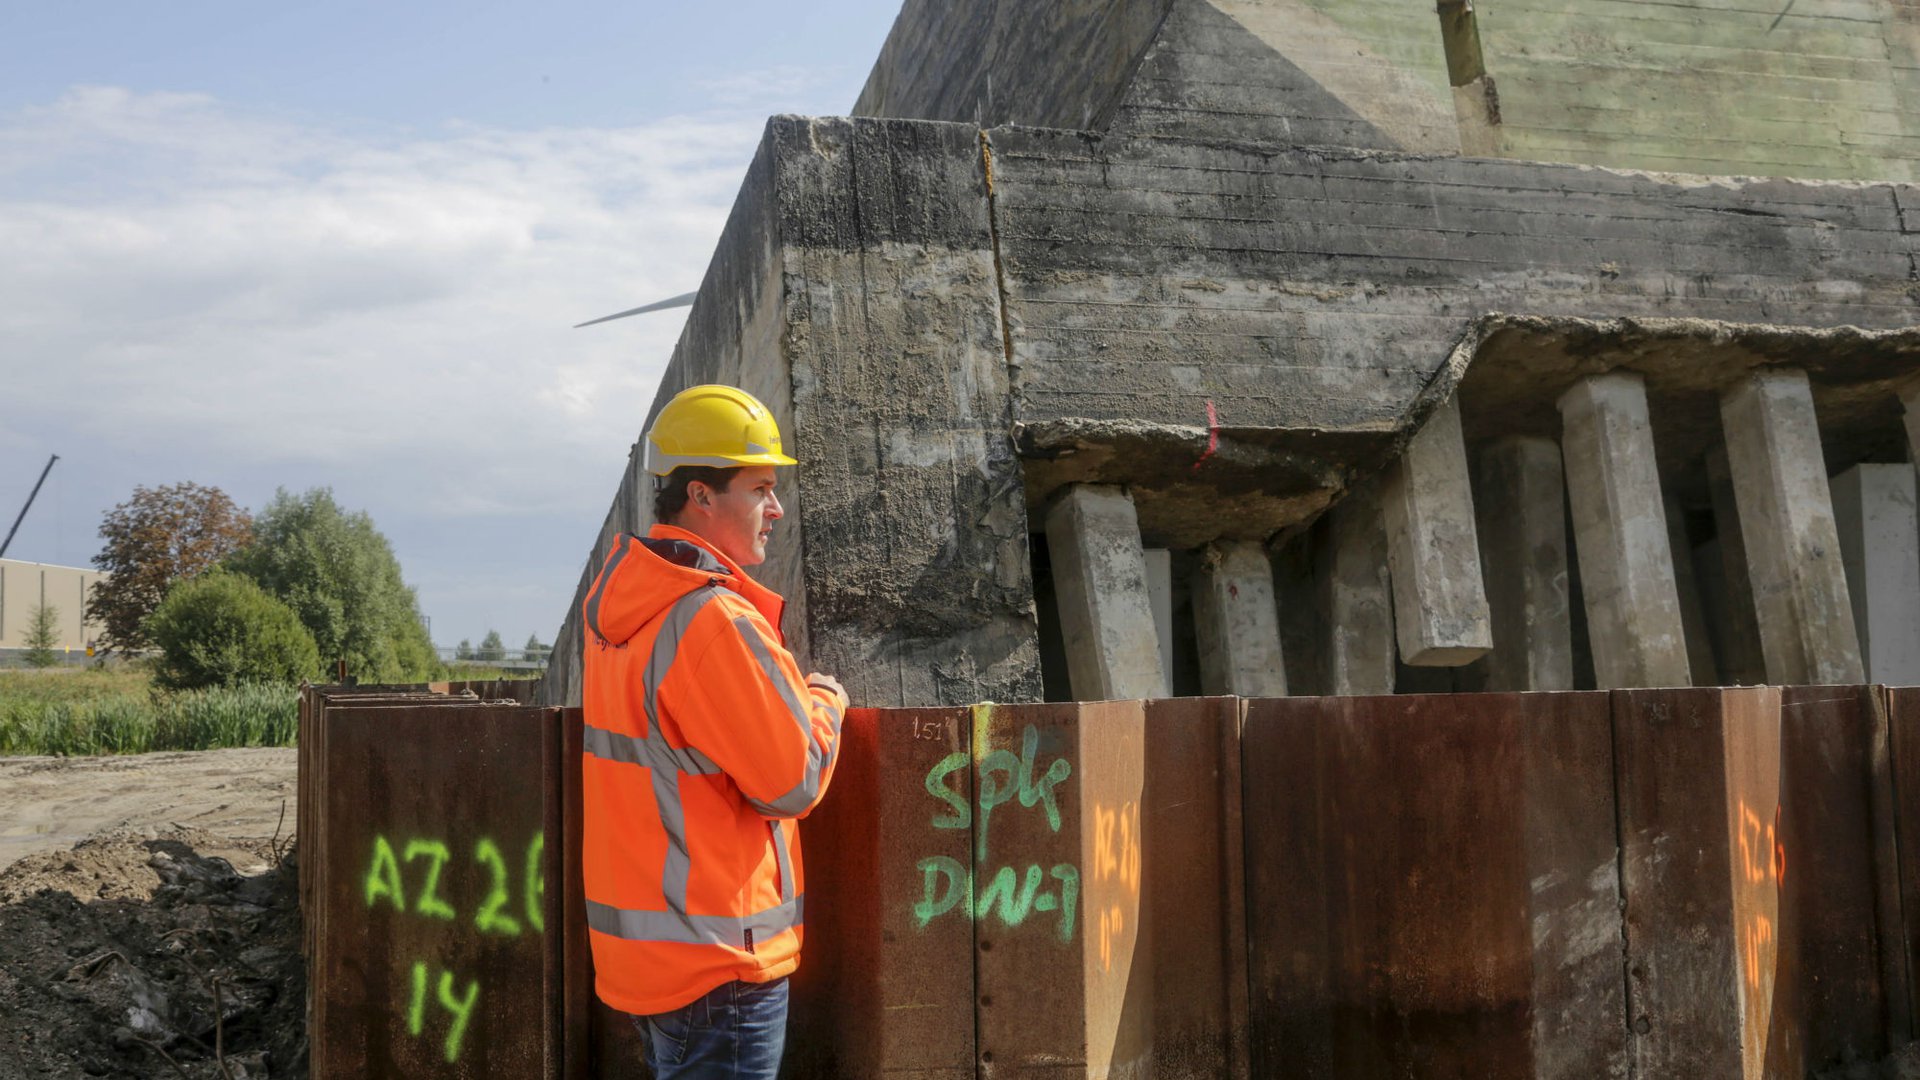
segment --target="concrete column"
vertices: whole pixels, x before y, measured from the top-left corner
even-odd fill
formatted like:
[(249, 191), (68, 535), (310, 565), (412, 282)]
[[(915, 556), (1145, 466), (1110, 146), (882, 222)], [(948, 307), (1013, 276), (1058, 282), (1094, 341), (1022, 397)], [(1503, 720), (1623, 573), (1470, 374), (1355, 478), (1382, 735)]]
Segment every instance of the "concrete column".
[(1203, 693), (1210, 695), (1235, 695), (1245, 697), (1282, 697), (1287, 693), (1272, 572), (1262, 544), (1250, 541), (1221, 541), (1206, 548), (1194, 577), (1193, 597)]
[(1473, 515), (1471, 489), (1457, 400), (1451, 400), (1435, 411), (1409, 443), (1403, 457), (1387, 471), (1380, 501), (1388, 539), (1397, 638), (1401, 660), (1411, 666), (1458, 667), (1475, 661), (1493, 646)]
[(1920, 685), (1920, 557), (1920, 520), (1916, 516), (1916, 476), (1910, 464), (1861, 464), (1833, 478), (1832, 486), (1833, 509), (1866, 681), (1894, 685)]
[(1644, 386), (1641, 376), (1626, 371), (1583, 378), (1557, 401), (1563, 421), (1562, 443), (1567, 485), (1597, 686), (1601, 689), (1689, 685), (1690, 676)]
[(1768, 682), (1780, 684), (1853, 684), (1864, 679), (1809, 383), (1803, 371), (1788, 369), (1755, 370), (1720, 395), (1728, 463), (1745, 541)]
[(1097, 485), (1074, 485), (1058, 496), (1046, 515), (1045, 525), (1054, 573), (1071, 687), (1075, 700), (1088, 701), (1168, 697), (1168, 685), (1149, 599), (1145, 561), (1133, 500), (1122, 488)]
[(1716, 531), (1714, 546), (1718, 559), (1720, 600), (1708, 616), (1715, 630), (1721, 677), (1730, 685), (1755, 685), (1767, 682), (1744, 540), (1724, 448), (1716, 448), (1707, 457), (1707, 475)]
[(1492, 626), (1493, 650), (1486, 659), (1486, 691), (1567, 690), (1574, 688), (1565, 517), (1565, 486), (1560, 448), (1548, 438), (1507, 436), (1490, 445), (1479, 455), (1473, 496)]
[(1395, 688), (1395, 634), (1386, 538), (1376, 488), (1371, 482), (1356, 488), (1330, 510), (1319, 538), (1323, 546), (1316, 559), (1319, 601), (1326, 620), (1324, 694), (1331, 696), (1391, 695)]
[(1164, 549), (1144, 549), (1143, 553), (1149, 601), (1158, 641), (1162, 665), (1170, 690), (1173, 678), (1173, 585), (1171, 551)]
[(1671, 495), (1666, 495), (1663, 502), (1673, 562), (1677, 596), (1679, 602), (1689, 666), (1694, 686), (1720, 686), (1716, 661), (1707, 627), (1702, 593), (1692, 558), (1693, 543), (1687, 533), (1683, 506)]

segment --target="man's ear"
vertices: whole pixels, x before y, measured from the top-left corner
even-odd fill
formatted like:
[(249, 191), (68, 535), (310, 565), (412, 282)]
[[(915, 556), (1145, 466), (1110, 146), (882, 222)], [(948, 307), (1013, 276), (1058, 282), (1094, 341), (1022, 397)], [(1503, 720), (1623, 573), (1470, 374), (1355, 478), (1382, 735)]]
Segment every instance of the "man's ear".
[(710, 486), (700, 481), (690, 481), (687, 487), (688, 501), (704, 510), (711, 508), (711, 490)]

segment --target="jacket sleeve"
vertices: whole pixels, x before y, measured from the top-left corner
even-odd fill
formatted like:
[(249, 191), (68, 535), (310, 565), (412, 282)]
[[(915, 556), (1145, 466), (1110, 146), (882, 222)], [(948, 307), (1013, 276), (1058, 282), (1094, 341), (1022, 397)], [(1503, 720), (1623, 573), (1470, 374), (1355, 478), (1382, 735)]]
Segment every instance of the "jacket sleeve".
[(767, 819), (804, 818), (818, 803), (828, 787), (839, 752), (843, 711), (835, 694), (807, 686), (792, 657), (757, 614), (742, 612), (731, 605), (717, 604), (702, 616), (726, 623), (710, 634), (690, 666), (677, 666), (661, 688), (661, 704), (675, 718), (684, 739), (730, 777), (751, 805)]

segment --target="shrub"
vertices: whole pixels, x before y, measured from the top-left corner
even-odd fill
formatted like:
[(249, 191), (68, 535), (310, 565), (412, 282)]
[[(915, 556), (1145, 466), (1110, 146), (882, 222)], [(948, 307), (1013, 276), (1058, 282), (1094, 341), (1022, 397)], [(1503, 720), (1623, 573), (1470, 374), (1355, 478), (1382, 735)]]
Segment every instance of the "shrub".
[(498, 662), (506, 659), (506, 651), (502, 637), (498, 631), (490, 629), (484, 638), (475, 654), (474, 659), (483, 662)]
[(52, 667), (60, 661), (55, 648), (59, 644), (58, 609), (42, 604), (33, 608), (29, 617), (29, 627), (25, 637), (26, 652), (25, 659), (29, 665), (38, 668)]
[(162, 653), (154, 667), (154, 684), (169, 690), (256, 683), (290, 683), (317, 675), (321, 664), (313, 638), (290, 608), (244, 577), (218, 570), (176, 583), (146, 623), (146, 632)]

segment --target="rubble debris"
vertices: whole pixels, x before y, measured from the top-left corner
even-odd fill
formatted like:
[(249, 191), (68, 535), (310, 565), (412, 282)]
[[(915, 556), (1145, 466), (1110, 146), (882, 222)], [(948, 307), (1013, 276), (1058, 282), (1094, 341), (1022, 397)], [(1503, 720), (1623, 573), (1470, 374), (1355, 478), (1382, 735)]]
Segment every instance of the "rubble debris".
[[(165, 829), (117, 830), (87, 839), (68, 851), (32, 854), (0, 872), (0, 1077), (186, 1077), (190, 1080), (280, 1080), (307, 1076), (305, 965), (300, 954), (295, 862), (283, 841), (235, 839), (177, 826)], [(208, 851), (241, 853), (241, 866)]]

